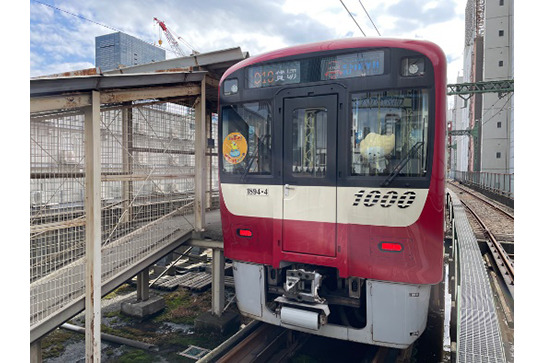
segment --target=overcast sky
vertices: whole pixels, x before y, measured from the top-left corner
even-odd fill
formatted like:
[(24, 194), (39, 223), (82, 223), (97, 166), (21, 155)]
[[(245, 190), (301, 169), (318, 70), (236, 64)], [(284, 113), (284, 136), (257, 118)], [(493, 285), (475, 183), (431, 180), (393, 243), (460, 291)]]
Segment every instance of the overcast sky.
[[(164, 35), (154, 21), (154, 17), (164, 21), (173, 32), (191, 44), (200, 52), (204, 52), (240, 46), (242, 50), (254, 55), (288, 46), (331, 39), (364, 36), (339, 0), (280, 0), (276, 1), (236, 0), (229, 1), (197, 0), (169, 0), (147, 1), (143, 0), (89, 1), (61, 0), (30, 0), (30, 76), (44, 75), (94, 67), (95, 47), (95, 37), (119, 30), (150, 43), (157, 43), (161, 37), (168, 58), (175, 57)], [(466, 0), (342, 0), (368, 38), (378, 36), (377, 32), (363, 9), (363, 5), (383, 37), (422, 39), (433, 41), (443, 48), (449, 62), (448, 81), (453, 84), (462, 66), (464, 34), (464, 17)], [(189, 49), (180, 42), (183, 50), (189, 53)]]

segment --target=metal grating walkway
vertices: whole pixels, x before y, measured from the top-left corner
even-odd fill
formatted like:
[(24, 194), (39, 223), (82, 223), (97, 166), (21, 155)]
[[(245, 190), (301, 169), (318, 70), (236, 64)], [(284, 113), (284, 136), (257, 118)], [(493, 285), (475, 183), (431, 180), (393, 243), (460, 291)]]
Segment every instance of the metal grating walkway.
[(458, 322), (457, 351), (457, 362), (506, 362), (502, 339), (492, 291), (478, 244), (475, 236), (467, 218), (464, 208), (457, 196), (453, 193), (448, 191), (451, 198), (454, 215), (454, 225), (457, 244), (459, 267), (459, 279), (457, 293)]

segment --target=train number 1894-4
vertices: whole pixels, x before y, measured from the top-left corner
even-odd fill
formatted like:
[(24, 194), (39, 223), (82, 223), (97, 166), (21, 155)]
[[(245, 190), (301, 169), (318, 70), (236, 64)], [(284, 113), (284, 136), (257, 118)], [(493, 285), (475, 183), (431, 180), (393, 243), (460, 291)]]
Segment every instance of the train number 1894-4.
[(267, 188), (247, 188), (247, 195), (250, 196), (268, 196), (269, 193)]

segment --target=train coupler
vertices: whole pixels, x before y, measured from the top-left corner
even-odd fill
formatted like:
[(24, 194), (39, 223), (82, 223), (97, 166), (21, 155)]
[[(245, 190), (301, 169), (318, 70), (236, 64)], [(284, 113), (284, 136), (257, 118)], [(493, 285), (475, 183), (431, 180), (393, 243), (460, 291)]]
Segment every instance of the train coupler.
[(296, 326), (314, 330), (318, 330), (320, 326), (327, 324), (327, 321), (330, 311), (325, 299), (319, 296), (318, 291), (321, 285), (323, 277), (320, 273), (313, 271), (307, 271), (303, 269), (292, 269), (286, 271), (286, 280), (284, 284), (284, 294), (274, 300), (279, 303), (278, 311), (282, 324), (289, 326)]
[(322, 304), (325, 302), (325, 299), (320, 297), (317, 290), (320, 288), (323, 276), (320, 273), (312, 271), (313, 272), (306, 271), (302, 269), (293, 269), (291, 270), (287, 270), (286, 275), (286, 281), (284, 284), (284, 292), (283, 296), (289, 300), (294, 300), (298, 302), (302, 302)]

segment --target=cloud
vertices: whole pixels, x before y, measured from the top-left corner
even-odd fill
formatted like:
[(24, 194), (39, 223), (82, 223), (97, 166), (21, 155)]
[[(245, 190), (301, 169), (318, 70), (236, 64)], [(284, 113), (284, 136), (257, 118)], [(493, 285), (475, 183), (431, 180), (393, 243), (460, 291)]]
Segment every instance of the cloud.
[[(174, 57), (166, 38), (154, 21), (154, 17), (164, 21), (174, 34), (191, 43), (200, 53), (239, 46), (253, 55), (288, 46), (337, 38), (361, 36), (360, 31), (339, 1), (301, 0), (268, 1), (236, 0), (228, 2), (213, 0), (163, 0), (159, 1), (129, 0), (76, 2), (72, 0), (40, 0), (80, 16), (74, 16), (34, 2), (30, 2), (30, 45), (32, 61), (30, 66), (33, 73), (54, 68), (49, 63), (94, 65), (95, 37), (114, 32), (112, 27), (150, 43), (157, 42), (161, 36), (168, 58)], [(362, 1), (383, 36), (414, 38), (416, 33), (428, 40), (430, 35), (438, 39), (437, 43), (445, 48), (459, 49), (463, 48), (463, 34), (453, 43), (451, 35), (445, 36), (449, 43), (443, 42), (441, 33), (454, 32), (443, 27), (438, 33), (435, 24), (450, 24), (449, 19), (456, 19), (462, 26), (455, 32), (463, 32), (463, 16), (465, 5), (453, 0), (430, 1), (404, 0), (383, 0), (379, 2)], [(375, 31), (358, 0), (343, 0), (367, 35), (375, 36)], [(191, 50), (180, 41), (180, 45), (188, 55)], [(454, 50), (446, 50), (447, 55)]]
[[(169, 50), (170, 46), (153, 20), (154, 16), (165, 22), (171, 31), (193, 45), (196, 50), (203, 52), (239, 46), (253, 55), (281, 47), (335, 38), (339, 36), (333, 25), (326, 25), (309, 16), (305, 13), (290, 13), (278, 2), (258, 2), (251, 0), (238, 0), (227, 3), (210, 0), (202, 0), (197, 4), (193, 1), (165, 1), (157, 2), (120, 0), (115, 2), (98, 1), (94, 2), (82, 2), (58, 1), (54, 6), (65, 11), (56, 10), (35, 2), (31, 3), (31, 11), (30, 44), (34, 54), (40, 54), (42, 62), (59, 61), (58, 55), (63, 54), (75, 57), (77, 62), (94, 63), (94, 37), (116, 31), (96, 24), (104, 24), (151, 43), (164, 39), (163, 47)], [(192, 50), (185, 46), (184, 42), (179, 41), (181, 47), (188, 55)], [(39, 63), (32, 62), (31, 68), (39, 67)], [(172, 52), (167, 52), (167, 58), (175, 56)]]
[(387, 7), (384, 12), (390, 16), (396, 18), (392, 32), (401, 34), (406, 33), (414, 33), (418, 28), (428, 26), (437, 23), (442, 23), (451, 20), (457, 16), (456, 13), (457, 1), (451, 0), (431, 1), (426, 4), (419, 0), (405, 0)]

